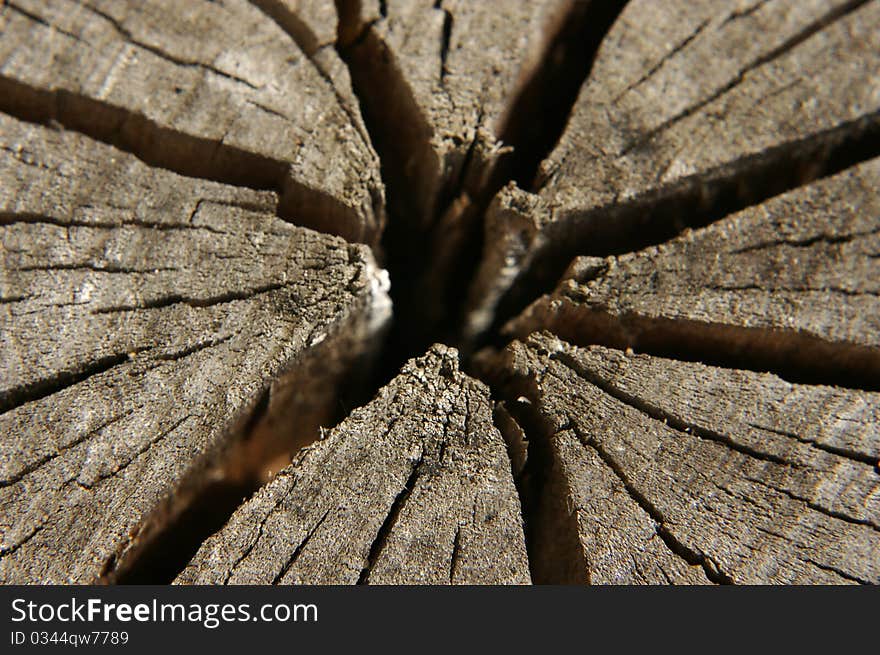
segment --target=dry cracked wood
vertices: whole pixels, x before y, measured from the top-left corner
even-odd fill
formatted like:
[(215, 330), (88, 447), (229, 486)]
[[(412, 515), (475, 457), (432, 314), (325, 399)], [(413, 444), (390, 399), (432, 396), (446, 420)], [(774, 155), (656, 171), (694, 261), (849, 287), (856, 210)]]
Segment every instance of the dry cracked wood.
[(509, 186), (497, 196), (486, 218), (486, 246), (480, 270), (471, 289), (468, 335), (480, 334), (492, 322), (494, 308), (507, 293), (514, 297), (533, 278), (548, 284), (574, 254), (601, 254), (637, 243), (657, 242), (685, 225), (703, 222), (733, 199), (734, 204), (775, 193), (820, 175), (849, 150), (858, 149), (864, 134), (876, 135), (880, 126), (880, 30), (880, 2), (866, 0), (733, 2), (679, 0), (660, 4), (645, 0), (632, 0), (604, 40), (591, 75), (581, 91), (564, 134), (544, 165), (535, 194)]
[[(0, 408), (0, 580), (7, 582), (89, 582), (114, 572), (174, 512), (187, 491), (200, 485), (200, 474), (261, 419), (250, 415), (261, 399), (267, 398), (268, 419), (284, 414), (303, 390), (285, 383), (315, 352), (325, 369), (366, 349), (391, 312), (384, 279), (367, 248), (290, 225), (274, 217), (275, 195), (188, 178), (148, 166), (130, 155), (80, 135), (23, 123), (0, 114), (0, 244), (0, 330), (2, 334)], [(332, 343), (344, 354), (333, 355)]]
[(355, 411), (323, 439), (302, 451), (295, 461), (234, 514), (225, 527), (207, 541), (178, 579), (178, 583), (258, 583), (387, 584), (414, 583), (447, 584), (528, 583), (530, 579), (522, 527), (522, 517), (504, 441), (492, 422), (492, 406), (487, 387), (458, 371), (458, 353), (453, 349), (435, 345), (426, 355), (412, 360), (369, 404)]
[[(412, 343), (408, 350), (420, 352), (432, 342), (453, 333), (462, 300), (460, 288), (478, 258), (483, 207), (504, 179), (509, 177), (522, 126), (516, 124), (519, 99), (552, 48), (555, 36), (577, 3), (566, 0), (515, 0), (503, 4), (465, 0), (392, 0), (380, 3), (339, 0), (338, 46), (350, 68), (377, 149), (381, 156), (394, 220), (390, 222), (387, 237), (390, 270), (406, 270), (393, 291), (400, 318), (412, 327), (395, 339)], [(313, 23), (319, 23), (318, 12), (306, 9)]]
[[(504, 131), (508, 109), (520, 85), (535, 65), (557, 20), (567, 12), (565, 0), (517, 1), (506, 2), (501, 12), (497, 4), (462, 0), (390, 0), (386, 3), (341, 1), (340, 43), (352, 68), (353, 78), (362, 85), (383, 84), (385, 93), (361, 93), (368, 117), (373, 116), (374, 133), (396, 186), (403, 217), (427, 227), (439, 220), (444, 209), (462, 190), (474, 195), (484, 184), (503, 148), (499, 140)], [(445, 225), (447, 232), (456, 226)]]
[[(359, 100), (352, 90), (352, 82), (348, 67), (335, 47), (354, 38), (353, 31), (362, 29), (362, 21), (371, 22), (379, 19), (380, 5), (379, 0), (368, 0), (346, 4), (338, 0), (250, 0), (294, 39), (300, 49), (326, 77), (332, 81), (337, 88), (338, 93), (351, 103), (351, 107), (357, 107)], [(340, 9), (345, 16), (340, 20)]]
[(739, 367), (780, 370), (840, 384), (876, 388), (880, 385), (880, 197), (880, 159), (874, 159), (682, 236), (660, 246), (616, 257), (577, 259), (553, 294), (541, 298), (506, 327), (521, 338), (536, 330), (549, 329), (566, 340), (580, 344), (595, 343), (712, 361), (722, 359)]
[(525, 343), (517, 341), (495, 360), (491, 376), (511, 398), (521, 397), (535, 427), (528, 437), (547, 450), (547, 478), (534, 551), (545, 557), (532, 559), (533, 571), (545, 581), (609, 583), (695, 583), (707, 581), (745, 583), (880, 583), (880, 442), (880, 394), (822, 386), (792, 385), (775, 376), (636, 355), (602, 347), (576, 348), (549, 334), (534, 334)]
[[(459, 0), (147, 0), (4, 0), (0, 16), (0, 582), (177, 581), (181, 583), (577, 583), (880, 582), (880, 300), (880, 150), (880, 0), (669, 0), (545, 0), (504, 4)], [(452, 336), (469, 351), (481, 336), (520, 340), (470, 360), (493, 389), (461, 372), (456, 350), (436, 344), (351, 413), (349, 401), (436, 341)], [(391, 316), (388, 276), (357, 241), (379, 249), (394, 277), (395, 333), (380, 343)], [(385, 226), (383, 187), (373, 137), (395, 210)], [(225, 522), (188, 529), (213, 511)], [(560, 286), (508, 321), (562, 276)]]
[(0, 10), (0, 108), (25, 118), (43, 121), (53, 120), (129, 150), (148, 161), (190, 175), (280, 191), (282, 216), (299, 224), (342, 235), (351, 240), (376, 243), (384, 223), (384, 200), (378, 165), (346, 78), (340, 73), (332, 77), (312, 62), (277, 24), (245, 0), (189, 2), (185, 8), (169, 0), (132, 3), (121, 0), (9, 0)]

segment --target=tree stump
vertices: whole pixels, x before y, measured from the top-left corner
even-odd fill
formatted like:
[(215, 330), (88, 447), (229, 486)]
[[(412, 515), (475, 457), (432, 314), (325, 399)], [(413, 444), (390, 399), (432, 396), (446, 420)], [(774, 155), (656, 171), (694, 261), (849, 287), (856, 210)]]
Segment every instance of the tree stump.
[(613, 1), (438, 1), (192, 0), (5, 0), (0, 8), (0, 577), (3, 583), (352, 584), (843, 584), (880, 582), (880, 4), (870, 0)]

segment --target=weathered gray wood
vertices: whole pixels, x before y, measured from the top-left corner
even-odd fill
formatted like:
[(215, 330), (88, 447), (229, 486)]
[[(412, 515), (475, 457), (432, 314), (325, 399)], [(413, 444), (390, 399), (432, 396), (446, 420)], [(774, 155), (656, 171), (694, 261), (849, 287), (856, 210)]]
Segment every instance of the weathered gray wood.
[(511, 398), (526, 397), (541, 429), (528, 435), (549, 449), (552, 463), (545, 507), (556, 511), (544, 513), (543, 548), (551, 549), (568, 534), (576, 536), (565, 557), (552, 561), (533, 560), (533, 566), (572, 581), (612, 582), (688, 582), (783, 583), (880, 582), (880, 436), (876, 429), (880, 415), (880, 394), (822, 386), (794, 385), (771, 375), (625, 353), (600, 347), (576, 348), (547, 333), (510, 346), (495, 362), (492, 376)]
[[(635, 0), (629, 3), (604, 41), (591, 74), (578, 99), (563, 137), (544, 163), (536, 195), (510, 186), (497, 196), (487, 216), (485, 250), (480, 271), (470, 292), (470, 334), (479, 334), (491, 322), (495, 306), (508, 290), (552, 261), (578, 254), (596, 254), (602, 243), (638, 241), (645, 230), (668, 230), (697, 218), (682, 214), (662, 226), (644, 223), (659, 199), (681, 197), (710, 202), (721, 185), (736, 193), (739, 178), (755, 186), (774, 188), (773, 178), (810, 179), (822, 170), (830, 149), (848, 139), (880, 127), (880, 30), (880, 3), (839, 0), (740, 2)], [(764, 180), (747, 178), (764, 165)]]
[[(508, 131), (509, 115), (552, 41), (561, 19), (570, 13), (572, 0), (510, 0), (501, 7), (496, 3), (465, 0), (394, 0), (379, 2), (339, 1), (338, 45), (348, 65), (381, 160), (395, 221), (389, 227), (387, 243), (394, 245), (389, 268), (406, 271), (395, 292), (400, 317), (418, 327), (407, 331), (416, 351), (454, 331), (450, 324), (459, 312), (462, 294), (458, 288), (478, 255), (483, 206), (513, 164), (512, 147), (501, 140), (516, 140)], [(321, 24), (320, 14), (305, 3), (313, 24)], [(433, 298), (431, 303), (420, 302), (423, 297)]]
[(410, 361), (370, 404), (358, 409), (320, 441), (301, 452), (295, 461), (234, 514), (226, 526), (207, 541), (178, 579), (178, 583), (267, 583), (472, 584), (529, 583), (529, 574), (519, 504), (503, 439), (493, 424), (488, 388), (459, 371), (456, 350), (436, 345), (424, 356)]
[[(539, 112), (520, 91), (549, 88), (577, 29), (590, 44), (622, 3), (562, 0), (505, 4), (454, 0), (192, 0), (7, 0), (0, 13), (0, 582), (113, 582), (149, 560), (152, 545), (183, 543), (167, 532), (211, 483), (272, 479), (204, 543), (178, 583), (526, 583), (536, 581), (611, 583), (880, 582), (880, 281), (880, 159), (758, 205), (760, 200), (866, 158), (880, 136), (880, 2), (864, 0), (631, 1), (603, 43), (565, 132), (530, 189), (503, 189), (486, 217), (486, 251), (471, 290), (456, 288), (469, 273), (483, 204), (522, 155), (507, 147)], [(470, 292), (465, 344), (496, 319), (496, 307), (547, 289), (576, 254), (561, 284), (506, 327), (520, 342), (476, 360), (495, 391), (460, 372), (456, 351), (436, 345), (288, 466), (291, 456), (339, 411), (338, 394), (358, 376), (390, 317), (387, 277), (361, 242), (377, 247), (385, 225), (379, 165), (360, 115), (362, 105), (394, 191), (398, 221), (382, 242), (396, 266), (400, 339), (427, 344), (457, 320), (450, 312)], [(712, 219), (718, 223), (656, 247), (630, 252)]]
[(379, 0), (358, 0), (351, 2), (340, 0), (329, 2), (325, 0), (253, 0), (253, 4), (257, 5), (266, 13), (276, 19), (296, 40), (302, 51), (312, 57), (333, 49), (338, 45), (344, 45), (350, 43), (359, 37), (364, 28), (370, 24), (381, 19), (382, 5)]
[(523, 337), (536, 330), (549, 329), (572, 343), (595, 343), (706, 358), (724, 357), (747, 365), (799, 370), (850, 384), (880, 385), (880, 203), (880, 159), (875, 159), (784, 195), (656, 247), (618, 257), (577, 259), (553, 294), (540, 299), (507, 326), (509, 331)]
[(254, 404), (269, 390), (269, 412), (284, 411), (297, 391), (285, 384), (284, 375), (295, 375), (309, 353), (321, 349), (324, 370), (335, 368), (326, 345), (343, 342), (343, 360), (365, 350), (390, 314), (387, 284), (367, 248), (285, 223), (274, 216), (275, 196), (185, 177), (147, 166), (134, 157), (83, 136), (16, 121), (0, 113), (0, 332), (3, 344), (0, 357), (0, 578), (4, 582), (91, 582), (126, 559), (173, 509), (177, 491), (198, 482), (199, 472), (246, 430)]
[[(370, 141), (360, 113), (359, 100), (354, 92), (348, 68), (335, 48), (339, 24), (336, 3), (325, 0), (250, 0), (250, 2), (275, 21), (295, 42), (298, 47), (322, 75), (332, 84), (337, 100), (349, 116), (353, 125), (361, 132), (365, 141)], [(367, 2), (362, 3), (365, 15), (371, 15), (367, 10)], [(374, 2), (375, 14), (378, 15), (378, 2)], [(372, 170), (373, 182), (379, 179)]]
[(333, 78), (318, 68), (272, 20), (245, 0), (229, 0), (221, 4), (201, 0), (184, 4), (167, 0), (131, 3), (123, 0), (13, 0), (0, 7), (0, 108), (37, 120), (54, 120), (119, 145), (149, 161), (181, 173), (282, 191), (282, 213), (294, 222), (368, 243), (376, 243), (384, 221), (383, 192), (377, 159), (364, 129), (352, 94), (336, 65)]
[[(377, 127), (387, 145), (386, 165), (396, 182), (404, 219), (427, 228), (441, 218), (440, 214), (459, 192), (476, 193), (496, 163), (504, 145), (498, 142), (512, 98), (539, 58), (553, 23), (566, 8), (565, 0), (519, 1), (505, 2), (503, 9), (493, 3), (450, 0), (388, 0), (377, 16), (377, 3), (342, 2), (342, 34), (356, 81), (384, 86), (384, 93), (362, 93), (367, 112), (381, 118)], [(459, 229), (451, 216), (444, 230)]]

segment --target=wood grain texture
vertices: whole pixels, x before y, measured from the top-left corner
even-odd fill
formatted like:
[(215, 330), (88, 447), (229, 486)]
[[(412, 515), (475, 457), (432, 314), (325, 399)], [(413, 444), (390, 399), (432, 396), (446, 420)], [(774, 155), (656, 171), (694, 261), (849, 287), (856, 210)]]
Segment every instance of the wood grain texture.
[(316, 344), (345, 339), (350, 356), (367, 347), (390, 313), (386, 282), (366, 248), (285, 223), (274, 216), (275, 196), (185, 177), (147, 166), (133, 156), (73, 133), (52, 130), (0, 115), (0, 237), (2, 248), (0, 275), (0, 371), (0, 506), (0, 579), (4, 582), (92, 582), (137, 548), (146, 526), (162, 518), (178, 489), (247, 429), (252, 409), (276, 382), (298, 367)]
[(273, 16), (297, 41), (303, 51), (311, 57), (335, 48), (335, 46), (349, 43), (360, 36), (362, 31), (368, 24), (381, 19), (383, 7), (379, 0), (359, 0), (352, 2), (337, 0), (329, 2), (325, 0), (253, 0), (255, 4), (265, 12)]
[(355, 411), (321, 440), (300, 453), (295, 461), (234, 514), (225, 527), (207, 541), (178, 579), (178, 583), (465, 584), (529, 583), (529, 573), (518, 500), (503, 439), (493, 424), (488, 388), (458, 371), (458, 353), (449, 347), (435, 346), (424, 356), (411, 360), (394, 380), (381, 389), (373, 401)]
[(52, 120), (120, 146), (151, 162), (184, 174), (281, 191), (282, 213), (292, 221), (368, 243), (376, 243), (384, 221), (383, 192), (377, 160), (350, 92), (315, 66), (284, 31), (258, 9), (244, 0), (180, 3), (162, 0), (134, 3), (117, 0), (13, 0), (0, 7), (0, 84), (3, 108), (29, 119)]
[(492, 376), (508, 395), (527, 399), (541, 429), (528, 437), (541, 440), (553, 458), (545, 506), (556, 510), (541, 517), (547, 523), (541, 538), (550, 549), (568, 533), (577, 536), (566, 560), (533, 561), (533, 567), (565, 580), (598, 583), (716, 582), (727, 583), (877, 583), (880, 579), (880, 438), (875, 428), (880, 417), (880, 394), (832, 387), (790, 384), (775, 376), (640, 355), (600, 347), (576, 348), (547, 333), (513, 344), (495, 360)]
[[(462, 190), (472, 195), (483, 187), (504, 146), (498, 141), (510, 102), (542, 52), (551, 25), (565, 9), (565, 1), (556, 0), (506, 2), (502, 11), (493, 3), (452, 0), (388, 0), (377, 14), (377, 3), (342, 2), (343, 42), (356, 81), (360, 80), (367, 114), (375, 117), (377, 143), (385, 143), (384, 163), (397, 186), (403, 219), (430, 227)], [(368, 93), (368, 87), (381, 83), (385, 93)]]
[[(598, 254), (657, 233), (661, 238), (700, 218), (678, 212), (675, 202), (681, 200), (697, 214), (721, 195), (746, 198), (800, 183), (822, 173), (832, 151), (849, 139), (857, 149), (860, 135), (880, 127), (880, 100), (875, 91), (880, 81), (879, 3), (860, 1), (678, 2), (662, 3), (637, 0), (629, 3), (601, 46), (592, 72), (573, 109), (565, 134), (543, 165), (533, 193), (510, 186), (497, 195), (486, 221), (486, 245), (481, 269), (470, 292), (471, 334), (485, 330), (501, 297), (529, 276), (541, 277), (575, 254)], [(671, 205), (667, 216), (658, 216), (654, 210), (661, 201)]]
[(357, 584), (701, 584), (880, 583), (880, 157), (880, 0), (556, 0), (489, 2), (469, 0), (3, 0), (0, 14), (0, 583)]
[[(351, 122), (361, 133), (365, 141), (370, 141), (359, 109), (360, 101), (352, 87), (352, 83), (348, 68), (336, 49), (337, 33), (340, 28), (336, 3), (325, 0), (250, 0), (251, 4), (257, 7), (293, 39), (299, 49), (326, 80), (331, 83), (336, 100), (348, 115)], [(364, 17), (378, 16), (378, 2), (361, 2)], [(374, 11), (368, 10), (371, 5)]]
[(349, 67), (375, 146), (381, 157), (391, 216), (383, 245), (387, 246), (389, 269), (399, 274), (393, 293), (401, 322), (409, 325), (404, 334), (395, 334), (394, 341), (406, 344), (407, 355), (425, 350), (432, 342), (448, 340), (454, 332), (462, 302), (461, 285), (466, 284), (479, 256), (483, 208), (510, 170), (514, 156), (514, 137), (508, 135), (509, 114), (552, 44), (555, 32), (574, 4), (568, 0), (512, 1), (503, 4), (465, 0), (392, 0), (378, 3), (340, 0), (337, 45)]
[(849, 385), (876, 388), (880, 383), (880, 256), (880, 159), (871, 160), (834, 176), (793, 191), (654, 248), (615, 257), (577, 259), (553, 294), (543, 297), (508, 325), (509, 332), (523, 337), (535, 330), (549, 329), (565, 339), (579, 344), (596, 343), (712, 360), (722, 356), (743, 366), (792, 370)]

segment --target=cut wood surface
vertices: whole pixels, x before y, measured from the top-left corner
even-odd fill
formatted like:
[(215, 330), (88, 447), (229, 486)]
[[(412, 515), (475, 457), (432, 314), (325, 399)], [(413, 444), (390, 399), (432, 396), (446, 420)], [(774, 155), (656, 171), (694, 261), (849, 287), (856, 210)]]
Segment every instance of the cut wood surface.
[(746, 365), (795, 371), (850, 385), (880, 386), (880, 199), (880, 159), (874, 159), (833, 176), (783, 195), (656, 247), (616, 257), (577, 259), (553, 294), (540, 299), (507, 326), (510, 332), (523, 337), (536, 330), (547, 329), (578, 344), (595, 343), (711, 359), (720, 357)]
[(342, 2), (342, 44), (356, 80), (384, 83), (383, 93), (364, 94), (365, 110), (378, 126), (377, 141), (385, 146), (385, 164), (396, 184), (406, 219), (429, 227), (462, 190), (474, 193), (484, 184), (501, 151), (499, 137), (503, 131), (508, 109), (521, 83), (535, 65), (557, 20), (566, 12), (565, 0), (517, 1), (505, 2), (502, 12), (495, 3), (454, 0), (392, 0), (380, 3)]
[(576, 348), (549, 334), (535, 335), (524, 342), (516, 342), (495, 360), (491, 375), (512, 399), (524, 396), (539, 428), (528, 437), (542, 441), (551, 458), (538, 538), (555, 557), (531, 562), (536, 573), (556, 582), (631, 583), (839, 583), (880, 581), (880, 440), (876, 427), (880, 416), (880, 394), (829, 387), (790, 384), (774, 376), (626, 353), (601, 347)]
[(582, 89), (561, 140), (545, 162), (532, 194), (510, 185), (497, 196), (486, 218), (485, 253), (471, 292), (469, 334), (479, 334), (490, 324), (496, 304), (508, 293), (514, 295), (533, 278), (550, 285), (571, 256), (627, 248), (633, 243), (657, 242), (685, 226), (701, 223), (728, 204), (772, 194), (816, 177), (859, 148), (863, 136), (880, 130), (880, 30), (880, 2), (834, 0), (747, 2), (677, 1), (665, 3), (630, 1), (603, 42), (588, 81)]
[(383, 192), (378, 163), (346, 80), (328, 78), (272, 19), (244, 0), (188, 2), (185, 7), (170, 0), (131, 3), (124, 0), (13, 0), (0, 7), (0, 108), (39, 121), (53, 120), (113, 143), (145, 159), (181, 173), (280, 191), (283, 216), (293, 221), (367, 243), (376, 243), (384, 220)]
[(635, 583), (879, 583), (880, 566), (880, 0), (512, 0), (503, 3), (472, 0), (4, 0), (0, 5), (0, 583), (422, 584)]
[(524, 584), (530, 582), (520, 506), (504, 441), (492, 422), (492, 407), (487, 386), (459, 372), (457, 351), (436, 345), (425, 356), (411, 360), (397, 377), (381, 389), (373, 401), (354, 412), (320, 441), (304, 450), (295, 461), (233, 515), (225, 527), (207, 541), (177, 581), (181, 583), (462, 584)]
[(90, 582), (107, 573), (139, 543), (139, 534), (167, 508), (179, 486), (212, 456), (241, 434), (255, 405), (273, 380), (300, 363), (312, 346), (339, 338), (351, 343), (368, 341), (390, 315), (385, 283), (367, 248), (286, 224), (274, 216), (275, 195), (191, 179), (145, 165), (132, 156), (79, 135), (28, 124), (0, 115), (0, 243), (0, 317), (2, 386), (0, 390), (0, 506), (0, 579), (4, 582)]
[[(250, 0), (251, 4), (257, 7), (293, 39), (299, 49), (310, 61), (321, 75), (330, 82), (337, 101), (366, 141), (370, 141), (359, 109), (360, 101), (354, 91), (348, 67), (335, 48), (339, 26), (336, 3), (325, 0)], [(364, 15), (378, 14), (378, 0), (362, 2)], [(384, 214), (373, 218), (379, 220), (369, 227), (373, 237), (379, 236), (384, 225)], [(374, 169), (370, 173), (369, 184), (375, 184), (379, 177)], [(371, 5), (375, 7), (373, 14), (366, 9)]]

